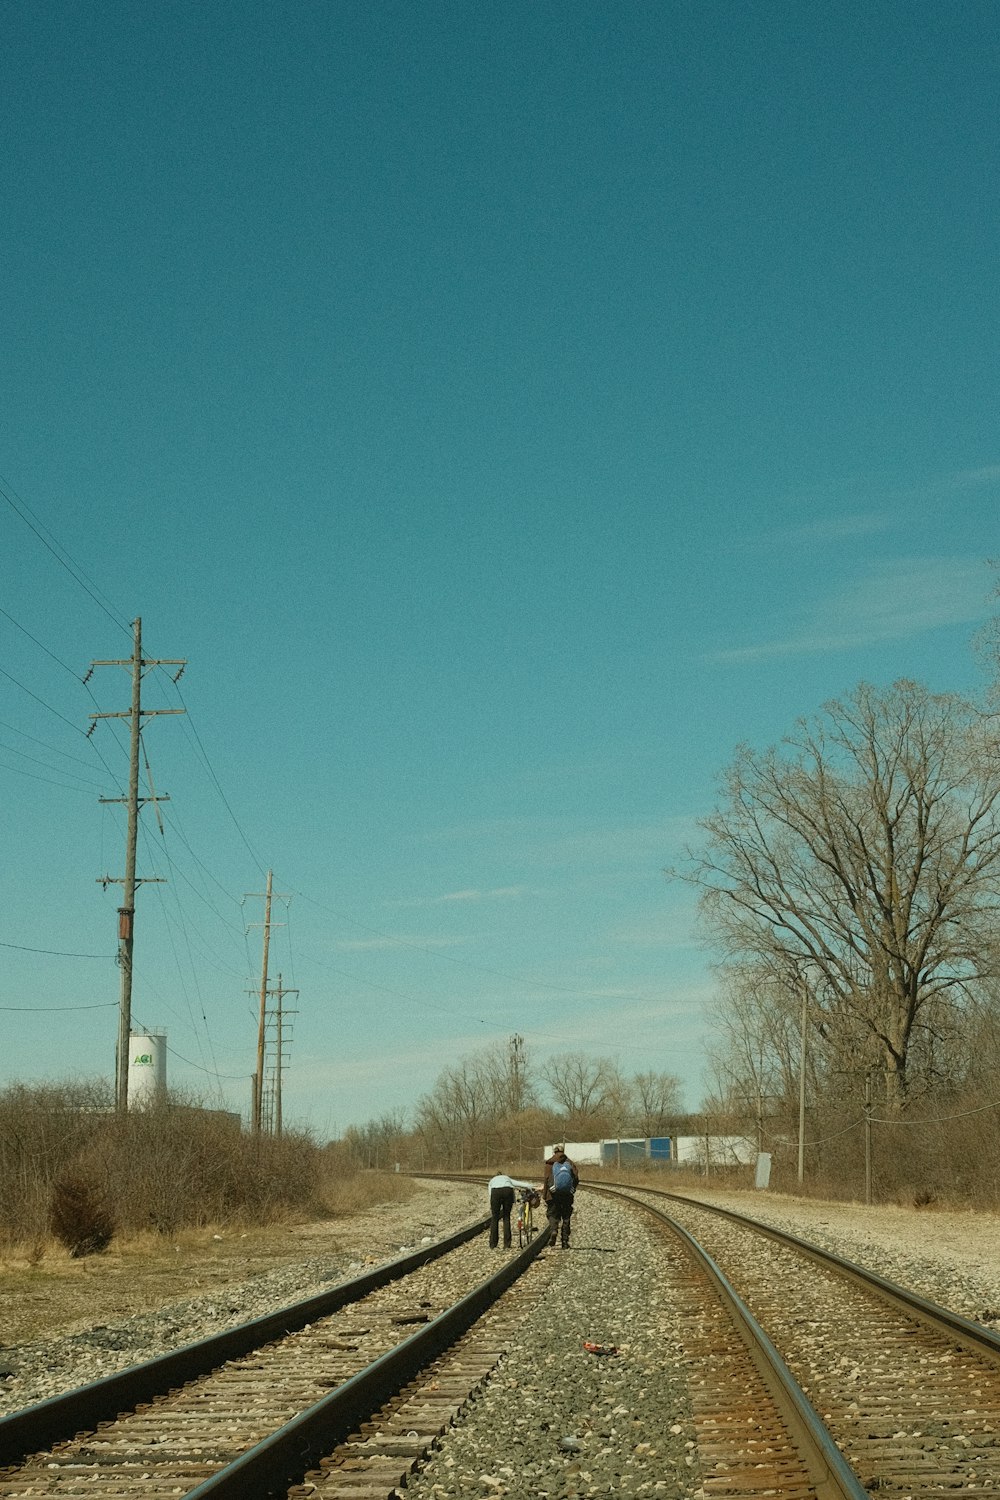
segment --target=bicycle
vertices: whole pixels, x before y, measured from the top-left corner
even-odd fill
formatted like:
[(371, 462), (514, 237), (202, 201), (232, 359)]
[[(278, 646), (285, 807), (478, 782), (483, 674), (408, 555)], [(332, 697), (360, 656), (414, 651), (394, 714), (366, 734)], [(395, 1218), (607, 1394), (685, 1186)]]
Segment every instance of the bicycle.
[(539, 1206), (541, 1201), (539, 1193), (533, 1189), (518, 1189), (518, 1212), (517, 1227), (519, 1248), (529, 1244), (538, 1227), (534, 1224), (534, 1210)]

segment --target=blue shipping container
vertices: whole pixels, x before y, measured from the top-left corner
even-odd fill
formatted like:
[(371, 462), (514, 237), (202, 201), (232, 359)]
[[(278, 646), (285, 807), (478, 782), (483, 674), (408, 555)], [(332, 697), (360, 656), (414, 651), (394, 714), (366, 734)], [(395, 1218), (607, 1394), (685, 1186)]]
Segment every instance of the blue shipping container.
[(613, 1165), (623, 1162), (634, 1162), (645, 1159), (646, 1151), (646, 1139), (631, 1138), (633, 1139), (604, 1139), (601, 1143), (601, 1152), (602, 1164)]
[(649, 1138), (649, 1157), (654, 1160), (667, 1161), (671, 1160), (671, 1137)]

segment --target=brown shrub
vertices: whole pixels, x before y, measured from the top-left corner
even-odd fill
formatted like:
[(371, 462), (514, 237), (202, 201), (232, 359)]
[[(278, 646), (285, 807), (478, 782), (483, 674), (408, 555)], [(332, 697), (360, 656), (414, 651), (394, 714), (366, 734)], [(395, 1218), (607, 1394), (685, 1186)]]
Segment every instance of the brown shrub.
[(213, 1224), (263, 1225), (293, 1215), (320, 1213), (321, 1175), (319, 1146), (306, 1134), (288, 1131), (281, 1139), (244, 1133), (238, 1116), (202, 1108), (197, 1102), (173, 1097), (159, 1109), (116, 1115), (108, 1089), (102, 1084), (64, 1084), (29, 1088), (18, 1084), (0, 1093), (0, 1245), (24, 1245), (56, 1231), (52, 1205), (59, 1203), (57, 1219), (66, 1225), (70, 1244), (87, 1242), (87, 1234), (77, 1237), (72, 1227), (82, 1216), (63, 1184), (85, 1183), (99, 1202), (110, 1206), (116, 1233), (166, 1233)]
[(109, 1088), (101, 1083), (74, 1081), (30, 1087), (16, 1083), (0, 1092), (0, 1244), (12, 1245), (46, 1236), (54, 1182), (71, 1171), (71, 1163), (104, 1126), (112, 1102)]
[(79, 1176), (68, 1176), (59, 1180), (53, 1189), (49, 1220), (50, 1229), (55, 1238), (68, 1249), (74, 1259), (105, 1251), (115, 1234), (114, 1217), (100, 1190), (92, 1183)]

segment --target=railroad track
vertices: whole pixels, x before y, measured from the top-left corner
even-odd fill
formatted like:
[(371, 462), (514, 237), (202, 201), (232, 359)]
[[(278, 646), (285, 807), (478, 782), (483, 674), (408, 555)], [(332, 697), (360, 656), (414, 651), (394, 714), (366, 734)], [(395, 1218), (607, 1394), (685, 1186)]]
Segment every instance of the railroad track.
[[(457, 1281), (467, 1283), (483, 1263), (482, 1246), (458, 1245), (442, 1255), (449, 1241), (279, 1314), (0, 1422), (0, 1454), (22, 1454), (22, 1463), (0, 1472), (0, 1497), (152, 1497), (186, 1495), (192, 1500), (283, 1495), (331, 1500), (374, 1500), (391, 1495), (423, 1460), (497, 1365), (554, 1276), (569, 1273), (572, 1262), (554, 1251), (527, 1278), (521, 1275), (545, 1247), (542, 1233), (523, 1253), (501, 1258), (501, 1269), (453, 1301)], [(784, 1391), (780, 1361), (759, 1358), (762, 1341), (721, 1299), (690, 1250), (673, 1240), (657, 1250), (670, 1281), (672, 1316), (681, 1316), (688, 1337), (709, 1485), (713, 1474), (742, 1475), (742, 1492), (859, 1500), (860, 1492), (822, 1433), (810, 1432), (806, 1403)], [(45, 1450), (31, 1453), (41, 1432), (48, 1434)], [(421, 1331), (399, 1340), (415, 1324)]]
[[(421, 1500), (424, 1467), (466, 1431), (476, 1451), (477, 1405), (472, 1401), (514, 1347), (524, 1356), (528, 1317), (543, 1349), (553, 1339), (545, 1308), (573, 1307), (574, 1278), (597, 1273), (596, 1263), (544, 1251), (544, 1233), (524, 1252), (497, 1258), (469, 1240), (478, 1226), (278, 1314), (0, 1421), (0, 1498), (187, 1497), (193, 1500), (289, 1496), (296, 1500), (381, 1500), (406, 1485)], [(643, 1193), (619, 1210), (617, 1240), (649, 1240), (650, 1285), (662, 1287), (670, 1309), (670, 1335), (683, 1345), (687, 1390), (663, 1421), (691, 1427), (693, 1478), (706, 1496), (854, 1500), (870, 1493), (916, 1496), (961, 1487), (966, 1495), (994, 1495), (1000, 1487), (1000, 1399), (986, 1390), (987, 1373), (996, 1382), (1000, 1339), (979, 1329), (993, 1357), (956, 1355), (962, 1319), (939, 1326), (900, 1380), (871, 1387), (855, 1303), (850, 1366), (829, 1333), (841, 1314), (825, 1281), (842, 1278), (813, 1258), (804, 1277), (784, 1263), (802, 1259), (775, 1231), (752, 1231), (675, 1198), (664, 1223), (662, 1196)], [(923, 1305), (894, 1334), (878, 1323), (871, 1366), (896, 1372), (918, 1347), (914, 1320)], [(549, 1462), (557, 1487), (535, 1486), (539, 1494), (585, 1495), (588, 1457), (570, 1453)], [(621, 1213), (656, 1214), (650, 1230), (622, 1228)], [(554, 1300), (541, 1295), (562, 1275), (571, 1279)], [(576, 1449), (597, 1448), (597, 1432), (582, 1431)], [(620, 1471), (634, 1462), (626, 1447)]]
[(275, 1483), (285, 1489), (436, 1358), (515, 1282), (542, 1248), (541, 1237), (481, 1282), (482, 1254), (469, 1241), (484, 1230), (485, 1220), (348, 1283), (271, 1315), (0, 1420), (0, 1496), (78, 1496), (270, 1494)]
[(827, 1251), (734, 1213), (669, 1194), (629, 1190), (626, 1195), (661, 1211), (669, 1199), (669, 1217), (697, 1239), (737, 1289), (782, 1354), (867, 1491), (900, 1499), (958, 1490), (970, 1497), (1000, 1494), (1000, 1338), (996, 1333)]

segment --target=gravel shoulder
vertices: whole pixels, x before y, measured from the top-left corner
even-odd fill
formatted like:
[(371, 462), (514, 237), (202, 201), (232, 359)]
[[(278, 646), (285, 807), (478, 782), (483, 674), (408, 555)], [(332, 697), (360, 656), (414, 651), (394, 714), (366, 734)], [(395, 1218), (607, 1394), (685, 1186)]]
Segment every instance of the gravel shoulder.
[(419, 1181), (405, 1203), (375, 1204), (364, 1213), (292, 1227), (241, 1234), (188, 1236), (145, 1253), (140, 1248), (74, 1261), (67, 1257), (33, 1266), (0, 1267), (0, 1416), (268, 1312), (359, 1274), (362, 1269), (484, 1217), (483, 1190), (469, 1184)]
[(793, 1234), (854, 1261), (972, 1319), (1000, 1332), (1000, 1215), (994, 1213), (878, 1206), (796, 1198), (789, 1195), (751, 1192), (685, 1192), (692, 1200), (724, 1207)]
[[(192, 1237), (146, 1254), (109, 1255), (76, 1262), (0, 1267), (0, 1415), (282, 1306), (356, 1275), (362, 1269), (484, 1216), (484, 1189), (471, 1184), (419, 1180), (407, 1202), (379, 1205), (347, 1218), (246, 1235)], [(834, 1250), (1000, 1331), (1000, 1215), (848, 1204), (749, 1192), (687, 1193), (694, 1200), (729, 1207)], [(637, 1266), (626, 1269), (626, 1258), (602, 1254), (603, 1216), (591, 1211), (583, 1193), (577, 1242), (582, 1253), (565, 1289), (572, 1314), (565, 1331), (566, 1349), (559, 1353), (560, 1331), (532, 1342), (526, 1358), (558, 1384), (565, 1362), (577, 1363), (580, 1336), (636, 1341), (629, 1310), (662, 1330), (661, 1313)], [(603, 1327), (611, 1274), (630, 1294), (617, 1310), (623, 1326)]]

